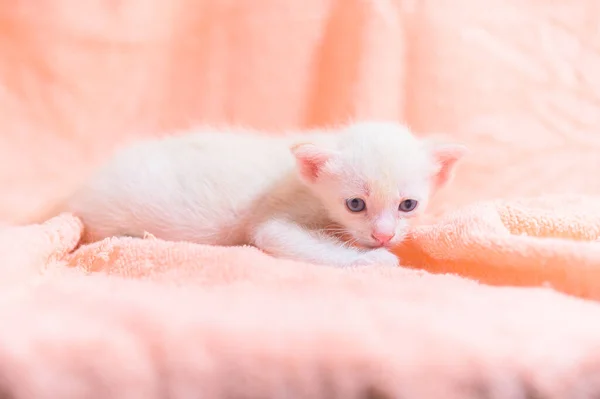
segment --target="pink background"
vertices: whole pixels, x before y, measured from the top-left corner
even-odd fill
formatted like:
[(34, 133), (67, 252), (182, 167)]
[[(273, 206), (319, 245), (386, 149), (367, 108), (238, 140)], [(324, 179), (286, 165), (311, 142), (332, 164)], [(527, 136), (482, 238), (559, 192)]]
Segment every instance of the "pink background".
[(459, 206), (481, 199), (526, 196), (552, 192), (600, 193), (600, 156), (600, 32), (597, 21), (600, 4), (593, 0), (564, 1), (518, 0), (423, 0), (419, 1), (361, 0), (262, 0), (258, 8), (256, 0), (57, 0), (49, 1), (0, 1), (0, 189), (0, 219), (15, 221), (27, 220), (64, 195), (117, 144), (138, 135), (165, 132), (202, 122), (237, 123), (272, 130), (328, 124), (361, 117), (403, 120), (422, 134), (440, 132), (468, 145), (473, 151), (460, 170), (455, 184), (434, 201), (432, 211)]

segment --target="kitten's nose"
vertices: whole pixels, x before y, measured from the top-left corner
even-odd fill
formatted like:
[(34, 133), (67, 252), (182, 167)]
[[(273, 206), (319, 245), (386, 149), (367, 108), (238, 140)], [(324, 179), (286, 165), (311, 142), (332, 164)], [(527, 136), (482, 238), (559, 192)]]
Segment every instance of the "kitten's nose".
[(373, 238), (382, 244), (386, 244), (390, 242), (391, 240), (395, 235), (395, 233), (377, 232), (375, 232), (371, 234)]

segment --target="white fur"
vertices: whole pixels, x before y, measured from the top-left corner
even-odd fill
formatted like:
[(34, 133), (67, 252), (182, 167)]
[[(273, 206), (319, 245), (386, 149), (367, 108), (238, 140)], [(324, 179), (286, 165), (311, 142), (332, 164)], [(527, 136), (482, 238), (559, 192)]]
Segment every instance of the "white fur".
[[(378, 232), (395, 236), (387, 245), (397, 244), (404, 237), (409, 218), (426, 207), (431, 191), (448, 180), (445, 176), (440, 183), (435, 179), (445, 173), (449, 176), (454, 163), (463, 154), (460, 146), (433, 146), (417, 139), (403, 126), (391, 123), (368, 122), (352, 124), (336, 130), (314, 131), (277, 136), (242, 130), (234, 131), (197, 130), (191, 133), (142, 142), (121, 151), (80, 189), (68, 202), (67, 209), (83, 219), (89, 239), (97, 240), (116, 235), (144, 236), (147, 232), (161, 239), (219, 245), (235, 245), (250, 244), (276, 256), (337, 266), (356, 266), (377, 263), (397, 265), (397, 258), (383, 247), (375, 248), (378, 243), (371, 235)], [(349, 212), (344, 201), (352, 197), (360, 197), (366, 201), (366, 211), (359, 213)], [(407, 198), (418, 200), (420, 204), (415, 211), (408, 213), (398, 212), (398, 203)]]

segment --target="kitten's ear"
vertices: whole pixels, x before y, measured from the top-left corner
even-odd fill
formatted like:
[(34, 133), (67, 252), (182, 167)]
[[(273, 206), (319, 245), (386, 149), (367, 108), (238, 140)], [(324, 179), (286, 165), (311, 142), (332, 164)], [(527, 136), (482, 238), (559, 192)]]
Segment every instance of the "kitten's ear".
[(436, 164), (436, 171), (433, 177), (433, 184), (434, 190), (438, 190), (450, 182), (453, 176), (456, 165), (468, 152), (467, 147), (459, 144), (434, 144), (429, 146), (429, 150)]
[(321, 148), (311, 143), (300, 143), (292, 146), (290, 149), (295, 158), (300, 175), (305, 181), (310, 182), (316, 181), (324, 166), (329, 161), (335, 156), (335, 152), (331, 150)]

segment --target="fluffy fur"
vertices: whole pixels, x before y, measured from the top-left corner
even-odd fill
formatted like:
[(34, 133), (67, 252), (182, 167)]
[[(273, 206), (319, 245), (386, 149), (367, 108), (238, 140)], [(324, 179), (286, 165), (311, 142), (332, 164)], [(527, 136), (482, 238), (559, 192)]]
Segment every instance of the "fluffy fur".
[[(272, 255), (336, 266), (355, 266), (379, 263), (397, 265), (397, 258), (386, 249), (402, 240), (408, 227), (408, 220), (426, 207), (431, 194), (449, 181), (456, 163), (464, 153), (464, 147), (457, 145), (437, 145), (416, 139), (403, 125), (381, 122), (354, 123), (337, 129), (272, 136), (256, 132), (200, 130), (163, 139), (144, 141), (122, 150), (68, 201), (66, 210), (80, 216), (86, 227), (88, 242), (116, 235), (142, 236), (148, 232), (161, 239), (219, 245), (254, 245)], [(352, 197), (364, 200), (365, 210), (352, 213), (345, 202)], [(406, 212), (399, 210), (399, 204), (406, 199), (419, 201), (416, 209)]]

